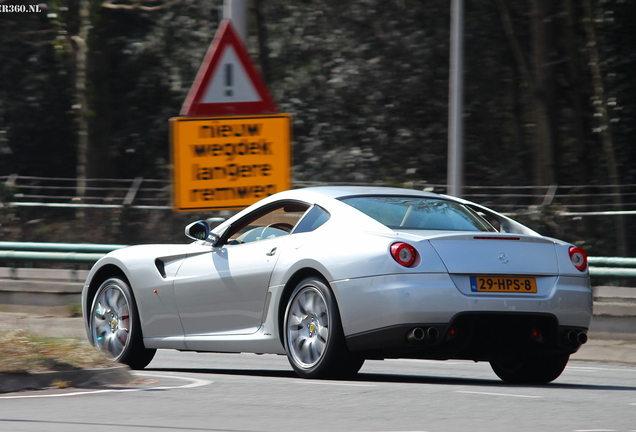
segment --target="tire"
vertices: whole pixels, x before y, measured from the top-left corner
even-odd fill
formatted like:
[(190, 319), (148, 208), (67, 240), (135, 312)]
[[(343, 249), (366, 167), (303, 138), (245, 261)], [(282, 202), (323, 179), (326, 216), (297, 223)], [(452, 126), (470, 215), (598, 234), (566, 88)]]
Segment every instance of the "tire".
[(350, 352), (346, 346), (343, 330), (338, 309), (332, 293), (326, 282), (316, 278), (306, 278), (297, 285), (292, 294), (287, 305), (284, 322), (284, 344), (290, 364), (296, 373), (303, 378), (341, 378), (353, 376), (357, 373), (364, 363), (364, 358)]
[(491, 367), (497, 376), (507, 383), (516, 384), (544, 384), (552, 381), (559, 377), (565, 368), (569, 360), (569, 354), (556, 354), (547, 356), (538, 356), (538, 355), (495, 360), (490, 362)]
[(132, 292), (128, 284), (119, 278), (110, 278), (101, 284), (93, 300), (89, 318), (93, 345), (107, 352), (114, 360), (128, 365), (133, 369), (142, 369), (149, 364), (155, 355), (156, 349), (146, 349), (143, 344), (143, 337), (137, 309)]

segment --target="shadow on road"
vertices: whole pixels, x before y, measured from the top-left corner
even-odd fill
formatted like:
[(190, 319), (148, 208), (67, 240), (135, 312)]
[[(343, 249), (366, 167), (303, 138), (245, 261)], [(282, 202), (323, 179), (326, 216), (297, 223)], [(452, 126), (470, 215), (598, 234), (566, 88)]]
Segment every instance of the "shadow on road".
[[(440, 377), (421, 375), (381, 374), (377, 373), (359, 373), (354, 377), (349, 379), (331, 380), (316, 380), (323, 381), (363, 383), (391, 383), (441, 385), (468, 386), (495, 388), (546, 388), (580, 390), (613, 391), (636, 391), (636, 386), (599, 385), (562, 383), (555, 382), (543, 385), (518, 385), (508, 384), (497, 379), (484, 379)], [(201, 374), (223, 375), (284, 378), (303, 380), (292, 371), (275, 370), (247, 369), (173, 368), (146, 368), (145, 371), (169, 372)]]

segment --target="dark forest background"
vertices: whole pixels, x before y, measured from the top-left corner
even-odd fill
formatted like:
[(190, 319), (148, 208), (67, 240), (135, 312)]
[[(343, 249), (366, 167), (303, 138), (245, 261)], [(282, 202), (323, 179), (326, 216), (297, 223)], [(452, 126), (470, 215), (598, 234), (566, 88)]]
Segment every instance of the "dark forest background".
[[(121, 0), (58, 0), (41, 3), (42, 13), (0, 13), (0, 176), (12, 174), (52, 177), (133, 178), (170, 178), (168, 118), (177, 116), (219, 23), (222, 0)], [(250, 5), (249, 50), (282, 112), (294, 115), (294, 181), (383, 182), (400, 186), (409, 182), (446, 183), (450, 10), (449, 0), (254, 0)], [(620, 0), (465, 0), (465, 174), (467, 185), (615, 185), (636, 183), (636, 149), (633, 143), (636, 109), (636, 1)], [(30, 2), (0, 0), (0, 4), (38, 4)]]

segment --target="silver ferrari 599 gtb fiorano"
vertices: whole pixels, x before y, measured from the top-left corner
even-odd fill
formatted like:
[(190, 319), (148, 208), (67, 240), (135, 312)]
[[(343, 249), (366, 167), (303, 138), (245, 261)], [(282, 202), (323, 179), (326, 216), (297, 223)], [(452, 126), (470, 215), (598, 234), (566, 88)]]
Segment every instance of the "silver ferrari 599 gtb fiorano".
[(144, 368), (152, 359), (157, 349), (209, 352), (240, 352), (286, 354), (295, 372), (307, 378), (355, 375), (366, 359), (402, 358), (487, 360), (501, 380), (516, 383), (546, 383), (559, 377), (570, 357), (585, 342), (592, 315), (592, 299), (585, 251), (573, 245), (543, 236), (501, 214), (465, 200), (408, 189), (360, 187), (319, 187), (285, 191), (261, 200), (211, 230), (205, 221), (192, 222), (184, 232), (195, 242), (181, 245), (141, 245), (115, 250), (98, 261), (89, 274), (81, 298), (89, 341), (133, 368)]

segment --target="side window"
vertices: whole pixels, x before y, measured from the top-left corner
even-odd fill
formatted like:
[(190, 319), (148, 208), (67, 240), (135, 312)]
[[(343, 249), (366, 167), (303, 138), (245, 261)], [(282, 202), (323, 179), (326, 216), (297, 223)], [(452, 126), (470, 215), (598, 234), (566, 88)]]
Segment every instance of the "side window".
[(299, 233), (309, 232), (313, 231), (322, 225), (330, 219), (330, 214), (316, 204), (305, 216), (298, 224), (294, 230), (294, 234)]
[(277, 237), (290, 234), (298, 222), (308, 209), (308, 205), (294, 204), (288, 204), (270, 209), (265, 213), (261, 213), (253, 218), (249, 219), (242, 223), (236, 228), (232, 230), (226, 243), (230, 245), (248, 243)]

